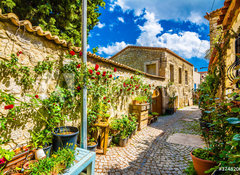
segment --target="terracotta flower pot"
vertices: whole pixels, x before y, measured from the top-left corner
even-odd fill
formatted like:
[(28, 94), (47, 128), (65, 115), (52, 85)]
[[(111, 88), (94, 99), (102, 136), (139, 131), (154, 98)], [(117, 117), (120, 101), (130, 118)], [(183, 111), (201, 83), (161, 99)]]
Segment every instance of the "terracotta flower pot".
[(196, 171), (198, 175), (207, 175), (211, 173), (204, 173), (204, 172), (217, 165), (217, 163), (213, 161), (208, 160), (204, 160), (196, 157), (191, 153), (189, 154), (191, 155), (193, 162), (194, 168)]

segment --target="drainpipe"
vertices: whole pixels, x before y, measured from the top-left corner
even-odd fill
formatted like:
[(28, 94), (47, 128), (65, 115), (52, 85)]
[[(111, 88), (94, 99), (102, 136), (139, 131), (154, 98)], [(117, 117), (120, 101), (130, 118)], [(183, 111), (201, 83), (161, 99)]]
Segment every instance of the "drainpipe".
[[(82, 87), (81, 97), (82, 101), (81, 108), (82, 112), (81, 119), (81, 127), (80, 144), (81, 148), (86, 149), (87, 149), (87, 88), (85, 83), (83, 89)], [(82, 0), (82, 52), (83, 54), (82, 61), (86, 66), (87, 62), (87, 0)], [(83, 81), (85, 81), (86, 77), (86, 75), (83, 75)]]

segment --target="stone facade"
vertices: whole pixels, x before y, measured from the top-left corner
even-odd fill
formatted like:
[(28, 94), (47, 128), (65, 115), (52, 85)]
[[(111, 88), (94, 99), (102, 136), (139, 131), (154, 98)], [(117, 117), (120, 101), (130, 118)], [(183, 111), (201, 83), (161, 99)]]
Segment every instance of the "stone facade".
[(193, 72), (193, 88), (195, 91), (198, 87), (199, 89), (199, 86), (201, 82), (201, 76), (196, 67), (195, 70)]
[[(193, 77), (193, 65), (169, 50), (164, 48), (143, 47), (133, 46), (129, 46), (124, 49), (109, 59), (111, 59), (117, 62), (121, 63), (148, 73), (154, 74), (160, 77), (165, 77), (160, 83), (162, 87), (167, 87), (170, 81), (172, 81), (174, 85), (173, 87), (176, 92), (177, 100), (176, 98), (175, 108), (180, 108), (185, 106), (192, 105), (192, 99)], [(165, 110), (168, 106), (168, 101), (166, 96), (163, 103), (163, 107)], [(147, 65), (155, 65), (153, 66), (148, 69)]]
[[(0, 20), (0, 60), (10, 60), (10, 53), (16, 53), (21, 50), (24, 53), (19, 56), (19, 63), (25, 66), (32, 67), (36, 65), (39, 61), (48, 60), (46, 59), (55, 61), (55, 64), (62, 64), (67, 60), (63, 60), (62, 55), (70, 49), (49, 39), (48, 38), (39, 36), (37, 32), (32, 33), (27, 31), (25, 27), (20, 27), (15, 25), (9, 20)], [(6, 80), (2, 77), (0, 79), (0, 89), (5, 92), (13, 95), (23, 100), (27, 100), (25, 93), (30, 93), (37, 94), (41, 97), (47, 97), (51, 92), (55, 90), (58, 85), (60, 79), (59, 78), (59, 70), (54, 70), (53, 73), (43, 75), (42, 78), (36, 80), (35, 85), (32, 91), (24, 92), (21, 86), (17, 85), (13, 77), (9, 77), (9, 79), (6, 84)], [(34, 126), (31, 120), (31, 115), (27, 118), (23, 118), (21, 122), (17, 124), (13, 127), (9, 127), (7, 132), (10, 134), (11, 143), (7, 147), (14, 148), (19, 145), (25, 144), (30, 138), (29, 130), (31, 131)], [(117, 74), (123, 79), (135, 75), (136, 71), (135, 69), (114, 62), (110, 60), (107, 60), (98, 56), (88, 53), (88, 65), (93, 66), (96, 64), (99, 64), (101, 69), (109, 70), (116, 66), (117, 70)], [(119, 103), (115, 111), (113, 107), (110, 111), (111, 116), (121, 116), (121, 114), (128, 114), (129, 105), (132, 101), (133, 96), (130, 98), (126, 96)], [(151, 75), (146, 74), (143, 78), (145, 83), (151, 84), (155, 84), (155, 86), (159, 86), (161, 83), (163, 78)], [(79, 120), (70, 123), (75, 126), (79, 126)], [(7, 112), (4, 109), (4, 103), (0, 107), (0, 112)]]

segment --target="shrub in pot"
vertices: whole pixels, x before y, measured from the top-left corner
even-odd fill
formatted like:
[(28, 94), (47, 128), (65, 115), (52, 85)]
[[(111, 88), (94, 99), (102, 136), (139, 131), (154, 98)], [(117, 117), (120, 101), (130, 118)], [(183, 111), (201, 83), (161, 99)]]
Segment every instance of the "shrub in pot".
[(52, 140), (53, 146), (53, 151), (57, 152), (60, 148), (64, 148), (66, 147), (71, 149), (72, 150), (74, 149), (76, 144), (77, 144), (77, 137), (79, 133), (79, 132), (78, 128), (71, 126), (66, 126), (62, 127), (58, 127), (54, 129), (54, 132), (52, 132), (53, 138), (53, 142)]
[(140, 96), (136, 97), (133, 101), (133, 105), (135, 105), (142, 104), (147, 102), (148, 98), (147, 96)]
[(87, 148), (88, 150), (93, 151), (95, 152), (98, 145), (98, 142), (94, 140), (96, 139), (92, 138), (90, 139), (88, 139)]
[(209, 173), (205, 173), (205, 171), (207, 171), (212, 168), (216, 166), (217, 164), (215, 160), (214, 162), (214, 158), (213, 155), (210, 151), (206, 149), (205, 149), (200, 148), (196, 149), (190, 154), (192, 158), (194, 167), (198, 175), (204, 175)]
[(44, 151), (47, 157), (50, 157), (51, 153), (52, 145), (52, 135), (50, 130), (46, 129), (42, 130), (40, 132), (36, 132), (36, 131), (31, 133), (32, 139), (32, 141), (34, 148), (42, 148)]

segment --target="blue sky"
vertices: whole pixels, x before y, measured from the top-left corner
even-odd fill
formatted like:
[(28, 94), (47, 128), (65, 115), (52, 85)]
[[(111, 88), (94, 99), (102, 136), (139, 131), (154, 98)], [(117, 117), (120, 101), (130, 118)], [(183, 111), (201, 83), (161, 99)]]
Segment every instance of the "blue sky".
[[(105, 0), (106, 4), (105, 9), (101, 7), (100, 11), (102, 14), (99, 19), (100, 21), (98, 25), (91, 31), (88, 40), (90, 50), (95, 47), (99, 48), (97, 54), (103, 57), (108, 58), (124, 48), (128, 45), (148, 46), (157, 47), (165, 47), (173, 51), (193, 64), (197, 68), (208, 66), (208, 61), (204, 59), (205, 51), (210, 48), (209, 37), (209, 25), (207, 20), (203, 17), (205, 14), (223, 6), (224, 0), (215, 0), (214, 5), (212, 0)], [(207, 69), (202, 69), (199, 71), (204, 71)]]

